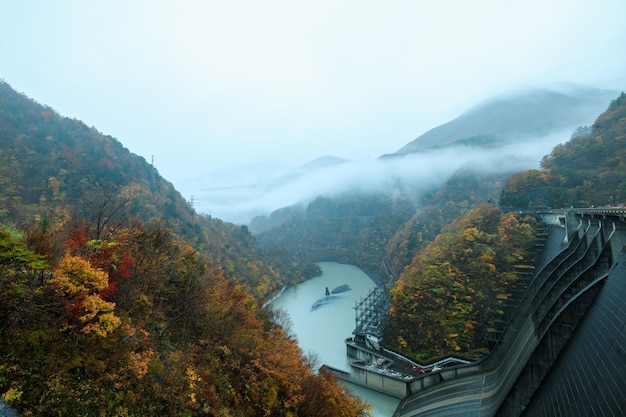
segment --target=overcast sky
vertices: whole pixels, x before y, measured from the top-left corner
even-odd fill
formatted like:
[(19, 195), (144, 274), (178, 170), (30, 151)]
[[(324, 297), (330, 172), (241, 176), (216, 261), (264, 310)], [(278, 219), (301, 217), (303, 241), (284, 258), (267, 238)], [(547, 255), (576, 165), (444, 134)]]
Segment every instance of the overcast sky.
[(219, 170), (259, 161), (297, 165), (326, 154), (356, 160), (368, 160), (397, 150), (427, 130), (449, 120), (488, 96), (515, 88), (553, 82), (571, 82), (620, 90), (626, 90), (626, 0), (541, 0), (507, 1), (498, 0), (328, 1), (247, 1), (15, 0), (0, 4), (0, 77), (17, 90), (67, 116), (74, 117), (121, 141), (126, 147), (150, 161), (153, 154), (158, 171), (181, 190), (188, 180)]

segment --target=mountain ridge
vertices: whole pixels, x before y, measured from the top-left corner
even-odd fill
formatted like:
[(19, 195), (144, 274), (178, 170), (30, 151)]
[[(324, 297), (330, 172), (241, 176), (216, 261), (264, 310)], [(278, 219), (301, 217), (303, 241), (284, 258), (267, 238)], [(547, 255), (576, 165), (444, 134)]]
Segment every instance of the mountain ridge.
[[(188, 240), (196, 249), (225, 270), (226, 275), (243, 283), (250, 292), (259, 298), (264, 298), (290, 280), (303, 280), (302, 270), (296, 272), (290, 268), (294, 263), (260, 253), (247, 229), (207, 215), (199, 215), (172, 184), (160, 175), (156, 168), (129, 150), (118, 140), (102, 133), (78, 120), (61, 116), (52, 109), (12, 89), (8, 83), (0, 81), (0, 210), (0, 223), (11, 223), (20, 227), (35, 224), (43, 219), (54, 224), (88, 224), (93, 207), (106, 199), (111, 203), (126, 203), (108, 220), (118, 222), (134, 219), (147, 224), (162, 223), (182, 239)], [(301, 265), (308, 275), (316, 273), (316, 268)], [(273, 259), (279, 263), (271, 266), (259, 258)]]
[[(449, 146), (461, 141), (477, 137), (496, 137), (503, 143), (535, 136), (543, 136), (567, 129), (571, 131), (580, 126), (592, 123), (594, 118), (603, 111), (607, 103), (617, 95), (616, 91), (577, 86), (557, 89), (542, 88), (504, 93), (495, 96), (477, 104), (450, 121), (429, 130), (390, 155), (402, 155), (414, 152), (420, 152), (430, 148)], [(491, 145), (497, 143), (492, 138)]]

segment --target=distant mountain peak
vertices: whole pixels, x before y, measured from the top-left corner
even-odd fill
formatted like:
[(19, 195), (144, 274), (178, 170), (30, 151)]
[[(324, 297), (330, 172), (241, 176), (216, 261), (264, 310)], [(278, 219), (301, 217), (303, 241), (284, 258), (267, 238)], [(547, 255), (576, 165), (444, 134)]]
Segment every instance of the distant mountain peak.
[(603, 110), (615, 95), (615, 91), (565, 84), (560, 84), (548, 87), (513, 91), (495, 96), (472, 107), (458, 117), (428, 131), (398, 150), (395, 154), (400, 155), (423, 151), (428, 149), (459, 145), (487, 146), (492, 147), (499, 143), (503, 145), (519, 139), (544, 136), (568, 129), (572, 131), (579, 126), (591, 124), (596, 116)]
[(326, 155), (317, 158), (302, 165), (295, 169), (312, 169), (321, 168), (325, 167), (338, 165), (343, 163), (350, 162), (350, 160), (330, 155)]

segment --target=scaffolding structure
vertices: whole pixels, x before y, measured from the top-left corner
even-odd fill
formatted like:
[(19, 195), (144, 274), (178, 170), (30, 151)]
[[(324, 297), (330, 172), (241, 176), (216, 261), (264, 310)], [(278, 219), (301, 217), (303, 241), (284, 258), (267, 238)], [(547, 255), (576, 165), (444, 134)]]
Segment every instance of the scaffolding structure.
[(365, 298), (361, 297), (360, 301), (355, 301), (355, 327), (354, 334), (357, 340), (362, 338), (364, 339), (369, 335), (374, 336), (378, 338), (382, 338), (382, 331), (387, 318), (389, 306), (387, 290), (383, 287), (377, 287), (371, 290)]

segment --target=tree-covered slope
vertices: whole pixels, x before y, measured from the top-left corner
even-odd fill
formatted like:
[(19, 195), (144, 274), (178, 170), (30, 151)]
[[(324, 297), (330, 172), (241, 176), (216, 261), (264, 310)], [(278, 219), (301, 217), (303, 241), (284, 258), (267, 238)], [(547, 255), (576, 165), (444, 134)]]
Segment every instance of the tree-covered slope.
[(423, 361), (448, 355), (459, 355), (471, 358), (476, 358), (488, 351), (488, 329), (494, 327), (494, 321), (503, 315), (502, 302), (511, 296), (511, 289), (518, 277), (514, 272), (514, 265), (528, 262), (535, 239), (537, 222), (533, 217), (520, 218), (514, 213), (505, 214), (493, 205), (481, 205), (461, 216), (418, 253), (399, 278), (390, 295), (390, 314), (385, 331), (385, 341), (386, 345), (406, 355)]
[(542, 170), (532, 170), (517, 174), (505, 185), (500, 202), (503, 207), (524, 208), (539, 206), (559, 207), (624, 204), (626, 200), (626, 98), (623, 92), (619, 97), (612, 101), (607, 110), (601, 114), (590, 128), (581, 129), (566, 143), (557, 146), (541, 161)]
[(107, 234), (105, 239), (90, 239), (85, 229), (74, 229), (58, 255), (49, 252), (50, 242), (68, 234), (61, 230), (49, 231), (36, 226), (23, 233), (14, 228), (0, 227), (0, 396), (23, 416), (310, 416), (362, 416), (365, 412), (364, 405), (328, 376), (315, 374), (310, 363), (272, 311), (267, 311), (237, 283), (227, 278), (213, 265), (203, 262), (199, 254), (188, 244), (177, 239), (171, 231), (157, 224), (151, 227), (136, 223)]
[(327, 260), (354, 264), (375, 276), (380, 276), (383, 281), (390, 279), (389, 272), (397, 276), (411, 260), (417, 250), (423, 247), (439, 233), (444, 225), (452, 221), (459, 215), (475, 205), (497, 200), (504, 182), (510, 174), (493, 174), (467, 169), (455, 174), (440, 187), (424, 192), (394, 196), (383, 194), (355, 194), (330, 197), (319, 197), (303, 208), (299, 207), (289, 210), (272, 226), (258, 234), (258, 242), (263, 248), (278, 245), (289, 248), (293, 253), (311, 262)]
[(62, 117), (49, 107), (43, 106), (15, 91), (6, 83), (0, 81), (0, 223), (12, 223), (23, 227), (42, 220), (61, 226), (68, 223), (90, 227), (90, 237), (99, 238), (101, 225), (122, 226), (132, 217), (148, 224), (159, 221), (189, 242), (230, 277), (241, 282), (256, 296), (262, 298), (289, 282), (296, 282), (316, 272), (314, 267), (302, 265), (286, 251), (260, 251), (248, 229), (206, 216), (199, 216), (172, 185), (141, 157), (133, 154), (114, 138), (102, 134), (78, 120)]
[(385, 195), (354, 195), (337, 198), (318, 197), (304, 209), (292, 212), (288, 218), (258, 235), (258, 241), (264, 247), (283, 246), (299, 256), (311, 262), (327, 260), (357, 265), (367, 272), (376, 276), (383, 264), (385, 243), (395, 230), (415, 214), (415, 205), (406, 199), (393, 199)]

